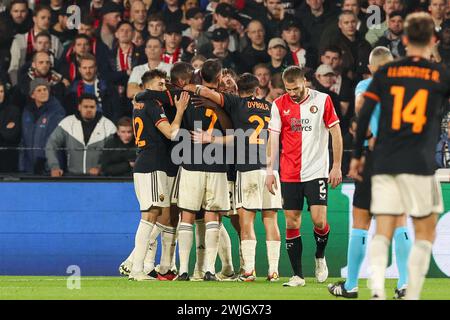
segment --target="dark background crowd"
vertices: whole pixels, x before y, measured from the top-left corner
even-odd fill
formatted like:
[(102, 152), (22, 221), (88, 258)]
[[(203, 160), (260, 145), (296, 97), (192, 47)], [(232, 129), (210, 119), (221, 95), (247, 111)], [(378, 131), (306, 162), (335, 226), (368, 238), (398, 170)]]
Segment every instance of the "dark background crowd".
[[(254, 73), (260, 81), (261, 97), (271, 102), (284, 92), (281, 74), (288, 65), (298, 65), (306, 69), (309, 86), (330, 95), (340, 119), (346, 150), (350, 150), (354, 127), (354, 88), (359, 81), (371, 76), (367, 67), (370, 51), (377, 46), (387, 46), (396, 58), (406, 55), (401, 39), (404, 19), (409, 12), (429, 11), (435, 23), (438, 42), (433, 53), (433, 60), (450, 67), (450, 0), (337, 0), (120, 0), (0, 0), (0, 173), (60, 176), (64, 175), (131, 176), (135, 155), (131, 118), (132, 110), (131, 98), (140, 90), (141, 77), (146, 71), (157, 68), (168, 72), (173, 64), (179, 61), (188, 61), (198, 70), (206, 59), (217, 57), (232, 78), (244, 72)], [(436, 154), (437, 166), (450, 168), (448, 117), (444, 117), (441, 137)], [(92, 96), (97, 102), (95, 106), (88, 105)], [(72, 11), (76, 4), (80, 10)]]

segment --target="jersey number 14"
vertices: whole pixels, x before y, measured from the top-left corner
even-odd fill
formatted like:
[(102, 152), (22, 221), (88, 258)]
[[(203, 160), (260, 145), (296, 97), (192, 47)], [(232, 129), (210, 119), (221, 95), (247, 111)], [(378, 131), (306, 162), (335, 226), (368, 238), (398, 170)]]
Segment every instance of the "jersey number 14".
[(402, 86), (393, 86), (391, 89), (391, 93), (394, 97), (392, 124), (392, 130), (400, 130), (402, 122), (412, 124), (412, 132), (418, 134), (422, 132), (427, 120), (426, 113), (429, 91), (424, 89), (418, 90), (411, 100), (407, 104), (405, 108), (403, 108), (404, 104), (404, 98), (406, 89)]

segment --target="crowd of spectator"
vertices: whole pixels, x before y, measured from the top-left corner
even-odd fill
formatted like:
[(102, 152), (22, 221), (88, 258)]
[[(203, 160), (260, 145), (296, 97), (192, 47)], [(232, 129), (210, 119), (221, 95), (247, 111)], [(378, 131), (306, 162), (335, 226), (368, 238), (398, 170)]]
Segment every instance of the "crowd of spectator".
[[(285, 92), (280, 75), (288, 65), (298, 65), (308, 70), (307, 79), (311, 87), (330, 94), (341, 122), (343, 135), (349, 142), (354, 131), (354, 89), (358, 81), (371, 76), (367, 66), (370, 51), (377, 46), (387, 46), (396, 58), (406, 56), (405, 48), (401, 40), (404, 19), (409, 12), (429, 11), (435, 23), (437, 42), (432, 59), (450, 67), (450, 1), (444, 0), (146, 0), (0, 0), (0, 172), (58, 176), (64, 175), (131, 175), (135, 154), (131, 119), (132, 111), (131, 98), (140, 91), (141, 77), (147, 70), (158, 69), (169, 72), (172, 65), (179, 61), (188, 61), (198, 70), (206, 59), (217, 57), (225, 68), (237, 74), (253, 72), (260, 82), (259, 95), (271, 102)], [(443, 139), (438, 147), (441, 153), (435, 157), (441, 166), (450, 165), (450, 152), (446, 161), (448, 148), (447, 122), (443, 122)]]

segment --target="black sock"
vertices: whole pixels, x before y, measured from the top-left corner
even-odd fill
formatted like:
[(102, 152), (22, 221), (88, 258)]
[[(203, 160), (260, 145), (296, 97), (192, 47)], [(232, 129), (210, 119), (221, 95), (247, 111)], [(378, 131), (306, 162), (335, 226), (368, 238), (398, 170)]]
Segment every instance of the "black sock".
[(286, 239), (286, 247), (289, 257), (294, 274), (295, 275), (300, 277), (303, 278), (302, 265), (302, 252), (303, 248), (301, 235), (297, 237), (292, 239)]
[(324, 258), (325, 254), (325, 249), (327, 245), (329, 233), (329, 231), (325, 234), (320, 234), (316, 232), (316, 229), (314, 229), (314, 236), (316, 243), (316, 250), (315, 257), (318, 258)]

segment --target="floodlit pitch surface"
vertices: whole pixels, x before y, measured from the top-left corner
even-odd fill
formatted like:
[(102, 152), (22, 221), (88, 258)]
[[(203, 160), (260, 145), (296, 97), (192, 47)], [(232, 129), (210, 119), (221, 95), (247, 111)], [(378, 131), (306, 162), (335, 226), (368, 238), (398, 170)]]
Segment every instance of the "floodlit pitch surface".
[[(81, 277), (80, 289), (68, 289), (68, 287), (77, 287), (78, 283), (75, 279), (64, 277), (12, 276), (0, 276), (0, 299), (54, 299), (58, 300), (97, 299), (106, 300), (110, 299), (117, 300), (128, 299), (135, 300), (140, 299), (153, 300), (201, 300), (205, 299), (213, 300), (331, 300), (337, 299), (329, 294), (326, 285), (340, 279), (330, 278), (324, 283), (318, 284), (314, 278), (307, 278), (307, 283), (305, 287), (290, 288), (281, 286), (289, 278), (281, 278), (279, 282), (270, 283), (261, 277), (254, 283), (231, 282), (172, 282), (164, 281), (132, 282), (123, 277)], [(450, 279), (442, 278), (426, 279), (422, 299), (450, 300)], [(370, 294), (366, 280), (360, 280), (359, 285), (359, 299), (370, 299)], [(388, 298), (392, 298), (396, 280), (387, 280), (386, 285)]]

